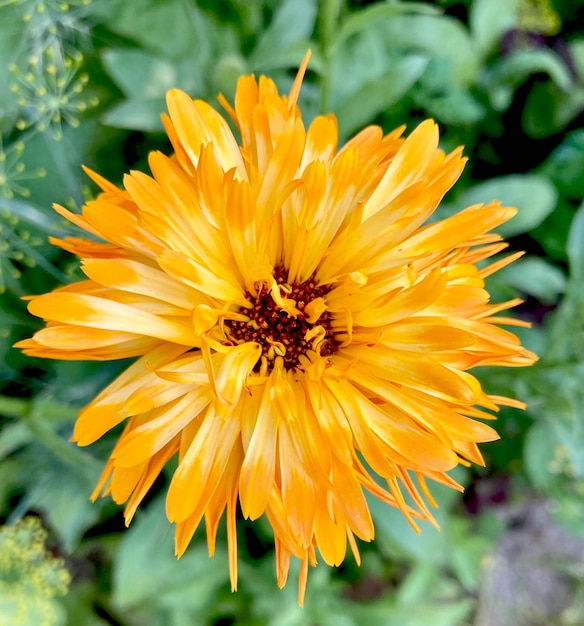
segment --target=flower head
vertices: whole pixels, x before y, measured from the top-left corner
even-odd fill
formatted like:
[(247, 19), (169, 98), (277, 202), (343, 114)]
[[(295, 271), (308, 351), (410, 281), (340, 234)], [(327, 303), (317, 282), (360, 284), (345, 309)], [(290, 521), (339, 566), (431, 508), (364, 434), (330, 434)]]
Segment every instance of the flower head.
[(518, 256), (483, 263), (506, 247), (491, 231), (516, 213), (496, 202), (473, 206), (448, 219), (425, 225), (464, 167), (460, 148), (447, 155), (439, 149), (437, 124), (426, 120), (404, 139), (403, 127), (385, 136), (378, 127), (368, 127), (339, 149), (335, 116), (320, 116), (306, 130), (297, 103), (307, 57), (288, 96), (281, 96), (270, 78), (247, 76), (239, 80), (233, 108), (221, 98), (241, 137), (239, 144), (225, 119), (206, 103), (173, 89), (167, 96), (169, 115), (162, 118), (175, 152), (170, 158), (156, 151), (150, 155), (151, 176), (135, 171), (125, 177), (123, 190), (88, 171), (103, 192), (77, 216), (57, 205), (57, 212), (105, 243), (75, 237), (52, 242), (79, 256), (88, 279), (31, 299), (30, 312), (45, 319), (48, 326), (18, 345), (29, 354), (58, 360), (140, 358), (81, 412), (72, 439), (88, 446), (122, 421), (126, 424), (96, 489), (125, 504), (127, 523), (165, 464), (177, 454), (178, 463), (167, 492), (167, 516), (176, 526), (176, 554), (182, 554), (204, 516), (211, 554), (220, 517), (226, 512), (232, 586), (236, 588), (236, 509), (252, 521), (265, 514), (274, 530), (278, 585), (285, 584), (291, 555), (301, 559), (299, 599), (302, 603), (308, 567), (320, 556), (330, 566), (342, 563), (348, 545), (359, 560), (355, 537), (369, 542), (375, 533), (364, 490), (401, 510), (415, 528), (417, 519), (434, 521), (424, 497), (433, 504), (425, 479), (460, 488), (446, 473), (460, 463), (483, 462), (476, 443), (497, 439), (496, 431), (477, 419), (491, 419), (499, 405), (523, 406), (517, 401), (486, 394), (469, 370), (480, 365), (524, 366), (535, 359), (503, 325), (517, 322), (496, 314), (518, 303), (490, 304), (483, 279)]

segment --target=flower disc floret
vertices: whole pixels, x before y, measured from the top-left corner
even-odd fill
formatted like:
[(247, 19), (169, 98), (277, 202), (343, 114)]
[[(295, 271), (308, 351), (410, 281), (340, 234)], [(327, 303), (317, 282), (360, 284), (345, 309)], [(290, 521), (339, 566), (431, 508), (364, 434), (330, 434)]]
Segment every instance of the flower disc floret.
[[(227, 337), (236, 344), (256, 341), (262, 348), (261, 357), (253, 371), (265, 376), (271, 372), (275, 358), (280, 356), (284, 366), (288, 371), (301, 366), (301, 356), (307, 358), (310, 351), (321, 357), (329, 357), (336, 351), (338, 344), (334, 337), (329, 314), (325, 309), (324, 297), (329, 290), (324, 286), (317, 286), (316, 279), (312, 277), (300, 284), (294, 282), (290, 285), (286, 281), (287, 271), (282, 265), (274, 269), (274, 287), (280, 296), (275, 300), (267, 283), (258, 283), (255, 287), (255, 296), (245, 291), (245, 296), (252, 304), (251, 308), (240, 310), (248, 319), (243, 321), (235, 320), (226, 321)], [(287, 308), (281, 308), (276, 300), (286, 299), (291, 305)]]

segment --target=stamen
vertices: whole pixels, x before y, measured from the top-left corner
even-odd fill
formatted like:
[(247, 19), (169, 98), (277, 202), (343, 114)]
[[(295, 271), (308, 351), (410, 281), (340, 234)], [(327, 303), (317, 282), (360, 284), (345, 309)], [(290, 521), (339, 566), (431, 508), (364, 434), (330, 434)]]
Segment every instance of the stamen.
[(225, 316), (223, 322), (226, 340), (235, 344), (250, 342), (258, 342), (262, 348), (262, 355), (254, 371), (261, 376), (267, 376), (274, 368), (277, 360), (281, 360), (284, 368), (288, 370), (303, 367), (301, 363), (309, 352), (326, 358), (334, 353), (340, 345), (331, 326), (332, 319), (327, 310), (325, 297), (331, 286), (318, 286), (313, 276), (301, 284), (288, 282), (288, 272), (282, 265), (274, 268), (272, 285), (264, 282), (254, 284), (256, 295), (246, 292), (245, 297), (253, 306)]

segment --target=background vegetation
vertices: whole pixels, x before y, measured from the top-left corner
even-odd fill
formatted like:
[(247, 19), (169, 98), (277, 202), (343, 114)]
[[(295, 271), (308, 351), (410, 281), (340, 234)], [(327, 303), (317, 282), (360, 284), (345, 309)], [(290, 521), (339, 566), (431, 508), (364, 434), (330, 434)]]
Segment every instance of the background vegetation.
[[(333, 626), (580, 625), (584, 623), (584, 267), (584, 2), (580, 0), (443, 0), (419, 2), (335, 0), (0, 0), (0, 522), (0, 623), (75, 626), (300, 625)], [(176, 86), (213, 103), (219, 91), (232, 98), (236, 79), (241, 73), (268, 73), (286, 91), (308, 46), (314, 52), (300, 102), (307, 122), (320, 111), (337, 113), (343, 140), (370, 122), (389, 130), (405, 122), (409, 129), (429, 115), (439, 121), (447, 150), (463, 143), (471, 162), (440, 212), (444, 216), (466, 205), (495, 198), (520, 208), (519, 216), (499, 230), (528, 255), (490, 281), (494, 301), (519, 296), (526, 302), (516, 313), (535, 325), (521, 337), (542, 358), (527, 370), (486, 372), (480, 377), (487, 390), (527, 400), (529, 411), (503, 410), (497, 423), (502, 440), (483, 447), (488, 466), (455, 473), (468, 488), (464, 496), (435, 487), (441, 533), (427, 525), (419, 538), (397, 512), (370, 501), (377, 528), (376, 542), (364, 546), (362, 567), (349, 560), (337, 571), (322, 565), (310, 573), (305, 610), (297, 608), (294, 575), (285, 591), (276, 590), (270, 529), (263, 523), (240, 525), (240, 591), (229, 593), (225, 549), (209, 561), (202, 533), (178, 564), (172, 554), (172, 529), (163, 516), (164, 481), (157, 482), (150, 500), (127, 531), (119, 509), (106, 499), (91, 505), (88, 498), (113, 439), (79, 450), (67, 442), (77, 410), (126, 364), (66, 363), (26, 358), (10, 346), (39, 327), (26, 312), (22, 295), (44, 292), (79, 275), (75, 260), (47, 243), (47, 236), (75, 234), (49, 207), (55, 201), (76, 209), (95, 192), (79, 169), (83, 162), (117, 183), (129, 168), (145, 170), (150, 149), (170, 150), (159, 121), (166, 89)]]

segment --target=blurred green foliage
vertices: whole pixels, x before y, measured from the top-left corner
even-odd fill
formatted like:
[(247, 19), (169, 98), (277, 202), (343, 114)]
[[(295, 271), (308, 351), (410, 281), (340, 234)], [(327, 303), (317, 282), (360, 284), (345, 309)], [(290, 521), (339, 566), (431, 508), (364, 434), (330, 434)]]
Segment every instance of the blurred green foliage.
[[(0, 0), (0, 517), (8, 526), (0, 529), (1, 543), (26, 513), (38, 514), (51, 533), (53, 551), (62, 555), (74, 582), (65, 598), (43, 596), (39, 585), (25, 617), (14, 618), (17, 606), (0, 597), (0, 622), (99, 626), (268, 625), (401, 626), (481, 624), (480, 599), (484, 597), (486, 565), (510, 527), (505, 511), (535, 501), (545, 503), (553, 518), (576, 534), (584, 534), (584, 71), (584, 2), (580, 0), (437, 0), (433, 1), (283, 0)], [(159, 121), (167, 88), (179, 87), (214, 104), (219, 91), (231, 99), (239, 74), (268, 73), (286, 91), (307, 48), (314, 53), (299, 101), (307, 122), (321, 111), (338, 114), (342, 140), (371, 122), (390, 130), (404, 122), (410, 129), (424, 117), (439, 121), (446, 150), (463, 143), (471, 163), (437, 215), (441, 218), (467, 205), (495, 198), (520, 208), (519, 216), (500, 230), (515, 248), (528, 251), (523, 259), (489, 279), (494, 300), (522, 297), (525, 301), (516, 314), (534, 323), (532, 330), (519, 329), (523, 341), (542, 358), (528, 370), (485, 372), (481, 379), (487, 390), (524, 399), (529, 411), (502, 410), (497, 424), (502, 440), (484, 447), (488, 467), (459, 472), (466, 496), (435, 487), (441, 533), (428, 526), (418, 538), (399, 513), (370, 499), (378, 533), (374, 544), (364, 546), (362, 567), (349, 560), (337, 572), (322, 566), (310, 572), (305, 610), (298, 609), (293, 582), (283, 592), (275, 589), (270, 534), (262, 524), (240, 526), (240, 590), (230, 593), (224, 542), (210, 561), (201, 535), (178, 564), (172, 555), (172, 529), (164, 519), (162, 494), (156, 494), (127, 531), (117, 508), (106, 499), (93, 505), (87, 499), (112, 441), (81, 450), (67, 443), (77, 410), (120, 370), (121, 364), (53, 363), (24, 357), (10, 346), (37, 328), (20, 298), (70, 280), (77, 268), (69, 257), (46, 243), (49, 235), (73, 233), (49, 208), (52, 201), (76, 208), (92, 193), (79, 167), (82, 162), (117, 182), (130, 167), (144, 170), (150, 149), (169, 149)], [(522, 622), (503, 617), (492, 624), (581, 624), (584, 572), (572, 562), (550, 560), (550, 566), (570, 580), (571, 599), (560, 613)]]

